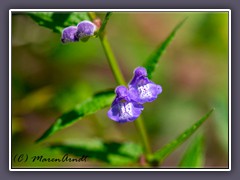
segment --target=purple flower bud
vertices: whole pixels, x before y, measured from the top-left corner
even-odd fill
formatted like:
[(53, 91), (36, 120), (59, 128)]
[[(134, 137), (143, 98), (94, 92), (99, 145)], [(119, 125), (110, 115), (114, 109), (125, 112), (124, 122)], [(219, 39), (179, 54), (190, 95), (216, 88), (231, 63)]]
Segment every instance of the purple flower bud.
[(142, 104), (147, 102), (151, 102), (155, 100), (157, 97), (162, 91), (162, 87), (149, 80), (147, 77), (147, 73), (146, 69), (142, 67), (139, 67), (134, 70), (134, 76), (130, 83), (129, 84), (129, 96), (132, 100)]
[(75, 26), (70, 26), (68, 27), (64, 29), (63, 29), (62, 33), (62, 37), (61, 40), (63, 43), (72, 42), (78, 41), (78, 38), (76, 38), (75, 34), (77, 31), (77, 27)]
[(80, 39), (91, 36), (93, 36), (96, 29), (96, 25), (89, 21), (86, 20), (81, 22), (77, 25), (77, 28), (76, 37)]
[(141, 112), (144, 108), (142, 105), (136, 102), (131, 100), (129, 97), (128, 89), (124, 86), (118, 86), (115, 90), (116, 96), (111, 106), (111, 108), (108, 112), (108, 117), (113, 120), (120, 123), (130, 122), (138, 118), (138, 117), (141, 113)]

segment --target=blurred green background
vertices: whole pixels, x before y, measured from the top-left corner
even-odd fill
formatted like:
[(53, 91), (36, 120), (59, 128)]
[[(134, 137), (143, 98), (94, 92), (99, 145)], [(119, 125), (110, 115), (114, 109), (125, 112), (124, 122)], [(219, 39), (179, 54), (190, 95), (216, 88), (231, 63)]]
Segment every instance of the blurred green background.
[[(185, 23), (177, 33), (174, 39), (162, 57), (153, 76), (153, 81), (162, 86), (163, 92), (156, 101), (146, 104), (143, 113), (144, 122), (150, 137), (152, 148), (156, 150), (176, 137), (214, 107), (215, 111), (197, 132), (204, 132), (205, 152), (204, 168), (228, 168), (228, 13), (222, 12), (120, 12), (114, 12), (107, 25), (107, 35), (125, 78), (128, 82), (132, 77), (133, 70), (144, 62), (155, 48), (167, 37), (175, 26), (184, 18), (189, 17)], [(12, 21), (12, 155), (23, 153), (30, 155), (44, 155), (48, 157), (58, 157), (62, 152), (46, 148), (48, 143), (55, 142), (75, 142), (86, 140), (103, 139), (107, 141), (115, 141), (120, 142), (131, 141), (140, 143), (140, 139), (133, 123), (118, 124), (108, 118), (106, 114), (108, 107), (92, 115), (88, 116), (69, 127), (56, 133), (41, 143), (35, 145), (34, 140), (40, 137), (59, 115), (71, 109), (77, 104), (90, 97), (96, 92), (117, 87), (98, 38), (92, 38), (86, 43), (80, 42), (76, 43), (62, 44), (60, 40), (60, 34), (54, 33), (49, 29), (39, 26), (27, 14), (12, 14)], [(88, 161), (83, 163), (21, 163), (13, 162), (13, 167), (106, 167), (103, 163), (95, 161)], [(191, 142), (191, 138), (167, 158), (161, 167), (176, 167), (187, 146)], [(104, 18), (104, 13), (99, 13), (100, 18)]]

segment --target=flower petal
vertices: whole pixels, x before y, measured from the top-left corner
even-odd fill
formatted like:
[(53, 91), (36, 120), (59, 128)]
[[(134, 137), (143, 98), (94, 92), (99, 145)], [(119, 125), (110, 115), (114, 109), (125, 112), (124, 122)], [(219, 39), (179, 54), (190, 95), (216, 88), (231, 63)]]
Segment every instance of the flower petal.
[(108, 117), (113, 120), (120, 123), (130, 122), (138, 118), (141, 113), (142, 109), (143, 111), (143, 106), (134, 102), (121, 102), (119, 103), (114, 105), (108, 112)]
[(120, 123), (129, 122), (134, 120), (137, 119), (143, 109), (143, 107), (142, 105), (137, 103), (137, 102), (132, 101), (129, 97), (129, 94), (127, 88), (124, 86), (118, 86), (115, 91), (116, 95), (116, 96), (112, 104), (111, 108), (108, 112), (108, 117), (113, 120)]
[(162, 91), (162, 90), (161, 86), (157, 85), (153, 83), (149, 83), (140, 86), (136, 88), (130, 88), (129, 91), (129, 95), (131, 99), (142, 104), (146, 102), (150, 102), (154, 101), (157, 97)]
[(94, 33), (96, 29), (96, 25), (89, 21), (86, 20), (81, 22), (77, 25), (77, 28), (76, 37), (80, 39), (94, 35)]
[(147, 77), (147, 73), (146, 69), (142, 67), (139, 67), (135, 69), (133, 78), (129, 84), (129, 97), (133, 100), (137, 102), (142, 104), (146, 102), (150, 102), (154, 101), (157, 97), (162, 91), (162, 87), (149, 80)]
[(62, 37), (61, 40), (63, 43), (72, 42), (78, 41), (78, 39), (75, 35), (75, 34), (77, 31), (77, 27), (75, 26), (70, 26), (68, 27), (64, 29), (63, 29), (62, 33)]

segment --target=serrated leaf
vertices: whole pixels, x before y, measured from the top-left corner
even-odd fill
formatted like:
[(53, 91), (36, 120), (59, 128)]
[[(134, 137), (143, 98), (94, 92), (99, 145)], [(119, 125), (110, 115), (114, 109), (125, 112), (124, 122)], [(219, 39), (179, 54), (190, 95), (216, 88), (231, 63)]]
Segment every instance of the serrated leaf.
[(37, 23), (41, 26), (47, 27), (57, 33), (61, 33), (64, 28), (70, 26), (75, 26), (80, 22), (84, 20), (90, 20), (88, 15), (87, 12), (45, 12), (31, 12), (27, 14)]
[(112, 13), (113, 12), (107, 12), (104, 19), (102, 24), (98, 32), (97, 36), (101, 36), (104, 32), (108, 21)]
[(165, 51), (169, 44), (173, 39), (176, 33), (186, 20), (188, 18), (186, 18), (180, 22), (173, 30), (170, 34), (157, 48), (150, 56), (143, 65), (146, 69), (148, 73), (148, 77), (151, 79), (152, 78), (152, 74), (154, 71), (158, 62), (164, 51)]
[(110, 90), (112, 91), (108, 91), (101, 93), (99, 93), (80, 104), (78, 105), (72, 110), (64, 114), (57, 119), (52, 125), (36, 142), (39, 142), (45, 139), (56, 132), (64, 128), (69, 126), (78, 120), (79, 120), (86, 116), (94, 113), (108, 106), (110, 106), (113, 100), (115, 95), (114, 91)]
[(202, 168), (204, 163), (204, 139), (202, 134), (194, 138), (192, 142), (187, 149), (184, 154), (179, 164), (179, 167), (184, 168)]
[(69, 144), (71, 145), (65, 144), (54, 144), (50, 146), (50, 148), (57, 149), (61, 151), (62, 153), (77, 156), (75, 157), (80, 157), (84, 155), (89, 157), (88, 158), (88, 159), (101, 161), (112, 165), (130, 165), (138, 162), (139, 158), (143, 153), (142, 147), (137, 144), (132, 143), (128, 142), (127, 143), (111, 142), (103, 142), (99, 140), (87, 140), (89, 141), (82, 142), (78, 142), (78, 144)]
[(188, 129), (185, 131), (174, 140), (169, 143), (163, 147), (159, 150), (157, 151), (150, 157), (149, 158), (150, 161), (157, 161), (161, 163), (166, 157), (172, 153), (175, 149), (189, 138), (203, 123), (210, 115), (213, 111), (215, 109), (212, 109), (204, 116), (194, 124)]

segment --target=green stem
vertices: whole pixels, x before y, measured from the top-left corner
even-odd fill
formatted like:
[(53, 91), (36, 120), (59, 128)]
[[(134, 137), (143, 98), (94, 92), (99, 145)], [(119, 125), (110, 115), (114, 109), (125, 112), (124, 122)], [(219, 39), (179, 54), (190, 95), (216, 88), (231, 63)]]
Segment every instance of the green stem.
[(106, 56), (112, 71), (116, 80), (119, 85), (126, 85), (126, 83), (121, 72), (119, 67), (115, 58), (112, 50), (110, 46), (106, 36), (104, 35), (102, 36), (100, 36), (100, 40), (104, 50)]
[(150, 147), (149, 139), (147, 135), (146, 130), (144, 125), (143, 120), (141, 116), (139, 116), (137, 120), (134, 121), (134, 123), (139, 132), (139, 133), (141, 137), (141, 139), (145, 149), (144, 150), (144, 151), (146, 155), (146, 156), (151, 155), (152, 151), (151, 153), (151, 145)]

